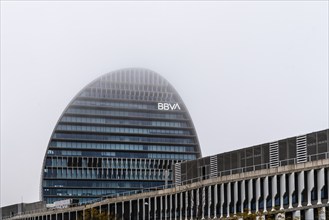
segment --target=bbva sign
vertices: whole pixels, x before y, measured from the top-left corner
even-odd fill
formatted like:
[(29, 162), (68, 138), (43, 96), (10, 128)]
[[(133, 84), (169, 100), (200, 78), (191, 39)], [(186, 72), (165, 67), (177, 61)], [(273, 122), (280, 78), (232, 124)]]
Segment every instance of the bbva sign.
[(178, 103), (171, 104), (169, 103), (158, 103), (158, 110), (181, 110), (181, 109)]

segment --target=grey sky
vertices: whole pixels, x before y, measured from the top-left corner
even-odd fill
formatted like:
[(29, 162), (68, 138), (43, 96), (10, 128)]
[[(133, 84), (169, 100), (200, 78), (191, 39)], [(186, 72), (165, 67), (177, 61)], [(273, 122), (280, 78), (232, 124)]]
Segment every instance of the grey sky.
[(92, 2), (84, 1), (58, 2), (44, 1), (26, 2), (22, 1), (6, 2), (1, 1), (1, 206), (20, 202), (22, 197), (24, 202), (38, 201), (41, 168), (42, 162), (51, 133), (61, 113), (72, 98), (87, 84), (102, 74), (125, 67), (144, 67), (156, 71), (168, 80), (179, 92), (188, 108), (196, 127), (204, 156), (276, 140), (305, 133), (328, 128), (328, 1), (283, 1), (183, 2)]

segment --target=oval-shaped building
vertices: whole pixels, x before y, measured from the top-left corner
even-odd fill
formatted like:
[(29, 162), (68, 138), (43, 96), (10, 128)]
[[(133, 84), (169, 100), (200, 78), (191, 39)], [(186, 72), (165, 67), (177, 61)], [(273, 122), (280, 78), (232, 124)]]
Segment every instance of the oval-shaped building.
[(66, 108), (57, 123), (50, 140), (44, 160), (43, 167), (41, 189), (41, 198), (48, 203), (69, 198), (76, 198), (83, 202), (106, 195), (162, 185), (168, 180), (169, 185), (172, 181), (172, 165), (178, 162), (195, 159), (201, 157), (201, 152), (196, 132), (191, 118), (185, 105), (179, 95), (170, 83), (158, 74), (150, 70), (139, 68), (129, 68), (108, 73), (100, 77), (82, 89)]

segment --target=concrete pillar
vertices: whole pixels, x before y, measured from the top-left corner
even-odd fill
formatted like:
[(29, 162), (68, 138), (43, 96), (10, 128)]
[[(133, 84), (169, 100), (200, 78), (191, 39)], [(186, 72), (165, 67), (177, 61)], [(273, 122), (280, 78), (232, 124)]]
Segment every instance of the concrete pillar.
[(277, 177), (276, 175), (272, 177), (272, 185), (271, 183), (272, 187), (272, 211), (276, 210), (275, 209), (275, 197), (277, 194)]
[(132, 210), (132, 200), (129, 200), (129, 220), (133, 219), (132, 218), (133, 213)]
[(217, 185), (218, 187), (217, 183), (214, 187), (214, 219), (218, 218), (217, 217), (217, 207), (218, 199), (217, 192), (218, 194), (218, 190), (217, 187), (218, 189)]
[(249, 180), (248, 181), (248, 214), (251, 214), (251, 204), (253, 197), (253, 180), (251, 179)]
[(307, 189), (308, 187), (307, 192), (308, 196), (307, 201), (307, 206), (311, 206), (312, 205), (311, 200), (311, 192), (314, 187), (314, 171), (313, 169), (309, 171), (308, 170), (307, 175), (308, 186)]
[(163, 199), (161, 195), (160, 197), (160, 219), (162, 219), (163, 215)]
[(191, 199), (190, 204), (191, 202), (190, 210), (191, 208), (190, 219), (192, 220), (193, 218), (194, 212), (193, 214), (194, 200), (193, 202), (194, 198), (194, 193), (192, 189), (191, 191)]
[(220, 186), (220, 218), (223, 218), (223, 211), (224, 197), (224, 185), (223, 182)]
[(168, 202), (167, 195), (165, 195), (165, 219), (167, 219), (168, 215), (167, 216), (168, 210)]
[(180, 207), (179, 207), (177, 202), (178, 200), (177, 196), (178, 198), (178, 193), (175, 193), (174, 197), (175, 195), (175, 203), (173, 208), (174, 212), (173, 216), (175, 220), (177, 218), (176, 214), (179, 209), (180, 211)]
[(118, 207), (116, 202), (115, 204), (115, 210), (114, 208), (115, 212), (115, 216), (118, 216)]
[(324, 182), (325, 177), (324, 172), (324, 168), (321, 168), (321, 169), (317, 171), (317, 194), (318, 200), (317, 204), (322, 204), (321, 197), (321, 190), (325, 185), (325, 180)]
[(182, 220), (183, 215), (182, 217), (183, 209), (183, 192), (180, 193), (180, 197), (179, 208), (180, 206), (179, 210), (179, 214), (180, 218), (178, 219)]
[(301, 211), (299, 210), (295, 211), (293, 213), (293, 219), (301, 219)]
[(149, 197), (148, 200), (148, 218), (149, 220), (151, 216), (152, 206), (151, 201), (151, 197)]
[(326, 220), (326, 208), (324, 207), (322, 207), (318, 209), (318, 219), (321, 220)]
[(172, 211), (173, 207), (172, 202), (172, 194), (170, 194), (169, 197), (169, 219), (172, 220)]
[(292, 197), (295, 190), (295, 174), (294, 172), (290, 174), (289, 175), (289, 207), (288, 207), (289, 209), (293, 208), (292, 201)]
[(185, 194), (185, 220), (187, 220), (187, 219), (188, 213), (187, 215), (188, 211), (188, 201), (189, 203), (188, 198), (188, 191), (186, 191)]
[(212, 198), (212, 187), (214, 186), (209, 186), (208, 189), (208, 218), (209, 220), (211, 216), (211, 212)]
[(302, 191), (303, 191), (305, 186), (304, 181), (304, 171), (300, 171), (302, 172), (298, 173), (298, 207), (302, 207)]
[(243, 213), (244, 211), (244, 202), (246, 198), (245, 189), (245, 180), (242, 180), (241, 183), (241, 202), (240, 207), (241, 205), (240, 209), (241, 208), (240, 212)]
[(157, 198), (155, 195), (154, 200), (154, 213), (153, 218), (156, 219), (157, 219), (157, 214), (156, 216), (157, 210)]
[(306, 220), (310, 219), (314, 219), (314, 209), (312, 208), (308, 209), (306, 209), (305, 212), (305, 218)]
[(256, 198), (255, 197), (256, 206), (256, 210), (255, 210), (257, 214), (259, 211), (259, 201), (261, 194), (260, 178), (257, 178), (256, 181), (256, 185), (255, 189), (256, 187), (255, 191), (256, 190), (255, 194)]
[[(122, 203), (122, 218), (124, 218), (124, 212), (125, 214), (124, 205), (124, 200)], [(101, 211), (101, 206), (100, 209)]]
[(199, 195), (199, 188), (197, 188), (196, 193), (196, 217), (198, 218), (200, 214), (199, 211), (200, 200)]
[(139, 220), (140, 210), (140, 202), (138, 198), (137, 200), (137, 220)]
[(143, 220), (145, 220), (146, 215), (145, 214), (146, 203), (145, 202), (145, 198), (143, 198), (142, 201), (142, 214)]
[(202, 200), (201, 205), (201, 219), (205, 219), (204, 215), (205, 209), (205, 187), (202, 187), (202, 195), (201, 202)]
[(238, 181), (235, 181), (234, 184), (233, 188), (234, 196), (233, 202), (235, 203), (233, 205), (234, 209), (234, 217), (237, 213), (237, 207), (238, 195), (239, 197), (238, 192)]
[(231, 182), (230, 182), (228, 183), (227, 184), (227, 217), (230, 217), (230, 210), (231, 196)]
[(280, 177), (280, 210), (283, 210), (284, 208), (284, 204), (283, 206), (284, 200), (284, 195), (286, 192), (286, 174), (282, 174)]
[(269, 195), (269, 186), (268, 177), (267, 175), (264, 179), (263, 186), (263, 193), (264, 195), (263, 194), (264, 211), (262, 212), (267, 213), (267, 198)]

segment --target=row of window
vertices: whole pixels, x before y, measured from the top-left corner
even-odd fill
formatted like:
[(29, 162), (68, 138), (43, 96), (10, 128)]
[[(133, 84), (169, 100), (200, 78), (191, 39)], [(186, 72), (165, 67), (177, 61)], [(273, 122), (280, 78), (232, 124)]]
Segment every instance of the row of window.
[(59, 133), (55, 133), (53, 137), (54, 138), (72, 139), (77, 140), (75, 139), (88, 140), (92, 140), (113, 141), (117, 141), (138, 142), (151, 142), (166, 143), (187, 144), (192, 144), (194, 143), (193, 139), (189, 138), (162, 138), (148, 137), (128, 136), (115, 136), (101, 135), (81, 134), (71, 134)]
[(160, 134), (185, 135), (190, 135), (190, 131), (186, 130), (172, 130), (154, 129), (150, 129), (132, 128), (112, 127), (91, 126), (71, 125), (58, 125), (56, 130), (76, 131), (100, 132), (117, 133), (121, 133), (142, 134)]
[(111, 124), (133, 125), (151, 126), (172, 127), (176, 127), (174, 128), (181, 127), (185, 128), (188, 127), (188, 126), (186, 122), (174, 122), (158, 121), (154, 121), (134, 120), (114, 119), (112, 118), (97, 118), (85, 117), (69, 116), (65, 116), (60, 120), (63, 122), (71, 122), (90, 123)]
[(46, 162), (46, 167), (76, 167), (85, 168), (89, 167), (89, 168), (93, 167), (102, 168), (109, 168), (132, 169), (171, 169), (173, 164), (180, 162), (180, 160), (158, 160), (140, 159), (132, 158), (134, 159), (103, 158), (93, 158), (71, 157), (47, 157)]
[(75, 142), (53, 141), (52, 141), (50, 145), (52, 147), (66, 148), (83, 149), (92, 149), (121, 150), (142, 151), (160, 151), (181, 152), (194, 152), (194, 147), (184, 146), (180, 146), (152, 145), (148, 145), (126, 144), (119, 144), (101, 143), (97, 143)]
[(44, 192), (43, 192), (45, 196), (53, 195), (62, 196), (94, 196), (107, 195), (114, 194), (119, 192), (123, 192), (126, 190), (119, 190), (121, 191), (116, 190), (106, 189), (67, 189), (63, 188), (57, 189), (50, 188), (52, 189), (46, 188), (44, 188)]
[(43, 187), (51, 187), (62, 188), (66, 187), (71, 188), (80, 188), (78, 187), (85, 188), (149, 188), (164, 185), (164, 181), (111, 181), (105, 181), (83, 180), (44, 180), (43, 183)]
[(111, 90), (107, 89), (99, 90), (93, 89), (95, 90), (84, 91), (81, 95), (81, 97), (103, 98), (118, 99), (134, 100), (143, 101), (153, 101), (172, 102), (176, 102), (175, 97), (174, 99), (173, 93), (169, 93), (151, 92), (142, 91), (116, 90)]
[(153, 110), (157, 110), (158, 108), (157, 103), (148, 104), (134, 103), (120, 102), (102, 101), (95, 101), (79, 100), (75, 100), (73, 103), (73, 104), (89, 106), (99, 106), (114, 107), (119, 108), (138, 109), (144, 109), (149, 110), (147, 109)]
[(156, 113), (136, 112), (123, 111), (107, 110), (87, 109), (74, 108), (70, 108), (65, 112), (68, 113), (80, 114), (99, 115), (119, 116), (124, 117), (135, 117), (154, 118), (174, 119), (184, 119), (184, 115), (182, 114), (178, 114), (160, 113)]
[(50, 178), (81, 179), (104, 179), (117, 180), (115, 179), (122, 180), (122, 179), (129, 180), (164, 180), (167, 178), (171, 180), (172, 178), (172, 171), (168, 171), (168, 175), (164, 170), (132, 170), (126, 171), (128, 170), (105, 169), (79, 169), (63, 168), (65, 169), (59, 168), (50, 168), (44, 170), (44, 178)]
[(148, 153), (128, 152), (103, 152), (83, 151), (77, 151), (57, 150), (48, 150), (47, 154), (49, 155), (66, 156), (74, 156), (95, 157), (110, 157), (131, 158), (138, 158), (159, 159), (165, 159), (186, 160), (191, 160), (196, 159), (196, 155), (184, 154), (176, 154), (156, 153)]

